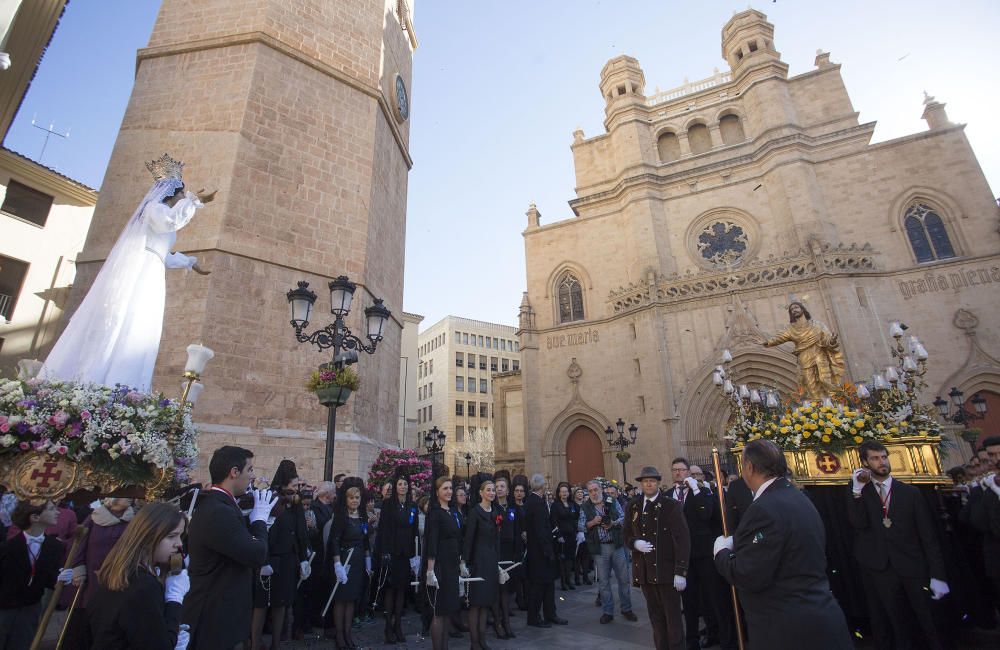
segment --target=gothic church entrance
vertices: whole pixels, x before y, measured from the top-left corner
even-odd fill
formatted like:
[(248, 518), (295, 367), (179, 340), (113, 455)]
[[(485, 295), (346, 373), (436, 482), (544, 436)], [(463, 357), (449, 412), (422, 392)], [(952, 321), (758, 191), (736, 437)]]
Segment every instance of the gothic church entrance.
[(567, 438), (566, 448), (567, 468), (567, 481), (573, 485), (580, 484), (590, 479), (604, 474), (601, 439), (591, 428), (584, 426), (577, 426)]

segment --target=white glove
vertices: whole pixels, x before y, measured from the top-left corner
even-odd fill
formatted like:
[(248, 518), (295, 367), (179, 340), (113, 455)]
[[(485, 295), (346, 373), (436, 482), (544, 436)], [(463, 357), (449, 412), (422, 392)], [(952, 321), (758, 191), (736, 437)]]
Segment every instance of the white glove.
[(860, 468), (855, 470), (852, 474), (852, 490), (854, 495), (856, 496), (860, 495), (867, 481), (863, 482), (859, 480), (859, 475), (867, 470)]
[(249, 518), (251, 523), (258, 521), (267, 522), (272, 509), (279, 499), (271, 490), (261, 490), (251, 490), (254, 501), (254, 505), (250, 513)]
[(309, 561), (302, 561), (299, 566), (300, 570), (300, 577), (304, 580), (309, 578), (311, 574), (311, 567)]
[(182, 624), (179, 630), (175, 650), (186, 650), (187, 647), (190, 641), (190, 637), (189, 626), (186, 624)]
[(1000, 486), (997, 482), (997, 478), (996, 474), (991, 473), (982, 479), (982, 485), (989, 488), (1000, 498)]
[(688, 486), (693, 496), (694, 495), (699, 495), (700, 489), (698, 482), (694, 478), (690, 476), (684, 479), (684, 483)]
[(584, 542), (585, 540), (585, 534), (582, 532), (578, 532), (576, 536), (576, 542), (578, 545)]
[(951, 592), (947, 583), (943, 581), (931, 578), (929, 587), (932, 594), (932, 600), (939, 600)]
[(11, 64), (11, 60), (9, 54), (5, 52), (0, 52), (0, 70), (5, 70), (10, 68)]
[(165, 601), (170, 602), (183, 603), (184, 598), (190, 587), (190, 581), (187, 570), (185, 569), (174, 575), (168, 575), (165, 580)]
[(273, 569), (271, 565), (263, 565), (260, 570), (260, 576), (264, 577), (268, 577), (273, 575)]
[(682, 576), (675, 575), (673, 579), (673, 585), (676, 591), (681, 592), (685, 590), (687, 583), (686, 578)]
[(57, 581), (67, 585), (71, 583), (73, 578), (73, 569), (62, 569), (59, 573), (57, 577)]
[(499, 567), (499, 584), (504, 585), (509, 581), (510, 577), (509, 572)]
[(560, 537), (557, 538), (557, 541), (562, 544), (562, 543), (566, 543), (565, 542), (564, 538), (560, 536)]
[(345, 585), (348, 581), (348, 576), (347, 571), (343, 564), (339, 561), (335, 563), (334, 569), (336, 577), (338, 582)]
[(409, 561), (411, 570), (415, 575), (419, 575), (419, 570), (421, 561), (419, 556), (413, 556)]
[(726, 537), (722, 536), (718, 536), (714, 543), (713, 552), (713, 556), (717, 555), (723, 549), (733, 550), (733, 537), (731, 536)]
[(465, 578), (470, 577), (470, 573), (464, 560), (460, 562), (460, 577)]
[(428, 570), (426, 573), (426, 584), (428, 587), (439, 588), (439, 583), (433, 570)]
[(370, 556), (366, 556), (365, 559), (365, 566), (366, 572), (369, 576), (372, 572), (372, 560)]
[(637, 539), (634, 543), (634, 549), (642, 553), (648, 553), (652, 551), (654, 547), (650, 542), (641, 539)]

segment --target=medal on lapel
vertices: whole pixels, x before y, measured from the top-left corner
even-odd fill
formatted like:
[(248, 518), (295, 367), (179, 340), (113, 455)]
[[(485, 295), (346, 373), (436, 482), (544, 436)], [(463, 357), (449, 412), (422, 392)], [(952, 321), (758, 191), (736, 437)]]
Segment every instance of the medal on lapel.
[(892, 523), (891, 519), (887, 516), (885, 516), (882, 521), (883, 526), (887, 529), (891, 527)]
[(409, 525), (412, 525), (414, 522), (416, 514), (416, 507), (411, 507), (409, 513)]

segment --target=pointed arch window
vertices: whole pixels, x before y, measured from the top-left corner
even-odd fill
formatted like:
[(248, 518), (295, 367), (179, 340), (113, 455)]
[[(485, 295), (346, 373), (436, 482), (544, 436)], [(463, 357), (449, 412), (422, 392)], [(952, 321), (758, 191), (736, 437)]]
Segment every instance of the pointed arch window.
[(584, 319), (584, 314), (582, 292), (582, 287), (578, 279), (572, 273), (568, 273), (561, 278), (558, 288), (559, 319), (560, 323), (564, 323), (582, 320)]
[(922, 203), (918, 203), (911, 206), (906, 212), (904, 220), (905, 230), (916, 259), (920, 263), (955, 257), (955, 251), (941, 217), (934, 208)]

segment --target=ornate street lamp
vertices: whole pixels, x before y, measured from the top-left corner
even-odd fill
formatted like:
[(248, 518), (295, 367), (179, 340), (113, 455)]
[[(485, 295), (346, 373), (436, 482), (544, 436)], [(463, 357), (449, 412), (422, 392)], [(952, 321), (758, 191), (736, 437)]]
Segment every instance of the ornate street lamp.
[(467, 482), (471, 482), (471, 463), (472, 457), (471, 453), (467, 452), (464, 457), (467, 467)]
[(620, 418), (616, 421), (617, 439), (615, 436), (615, 431), (609, 425), (605, 431), (608, 444), (619, 449), (616, 456), (622, 466), (623, 478), (623, 485), (628, 482), (627, 478), (626, 465), (631, 456), (629, 452), (625, 451), (627, 447), (635, 444), (637, 436), (638, 427), (633, 423), (628, 428), (629, 437), (625, 437), (625, 422)]
[[(320, 370), (341, 370), (344, 366), (358, 362), (358, 349), (372, 355), (382, 338), (391, 313), (382, 303), (382, 299), (375, 298), (372, 306), (365, 309), (367, 343), (352, 332), (344, 322), (350, 311), (357, 285), (342, 274), (328, 284), (331, 304), (331, 313), (335, 318), (334, 322), (307, 335), (303, 330), (308, 326), (317, 295), (309, 288), (308, 282), (298, 281), (297, 288), (288, 291), (286, 296), (291, 309), (291, 324), (295, 332), (296, 340), (300, 343), (310, 343), (322, 350), (333, 348), (334, 354), (331, 362), (321, 365)], [(326, 447), (324, 463), (324, 481), (332, 481), (337, 408), (347, 400), (351, 391), (343, 390), (328, 402), (321, 398), (321, 403), (329, 409), (326, 437)]]
[[(978, 392), (969, 400), (973, 406), (972, 410), (966, 409), (963, 391), (953, 386), (948, 394), (950, 401), (937, 396), (933, 403), (938, 408), (941, 418), (946, 421), (961, 425), (966, 429), (962, 432), (962, 436), (970, 445), (974, 455), (976, 451), (975, 444), (979, 432), (971, 430), (969, 426), (974, 421), (984, 419), (986, 415), (988, 406), (986, 400)], [(951, 405), (955, 405), (955, 413), (951, 413)]]
[(424, 438), (425, 449), (431, 457), (432, 467), (432, 474), (431, 479), (432, 487), (436, 477), (437, 455), (442, 453), (442, 463), (443, 461), (443, 452), (446, 439), (445, 433), (439, 430), (436, 425), (428, 431)]

